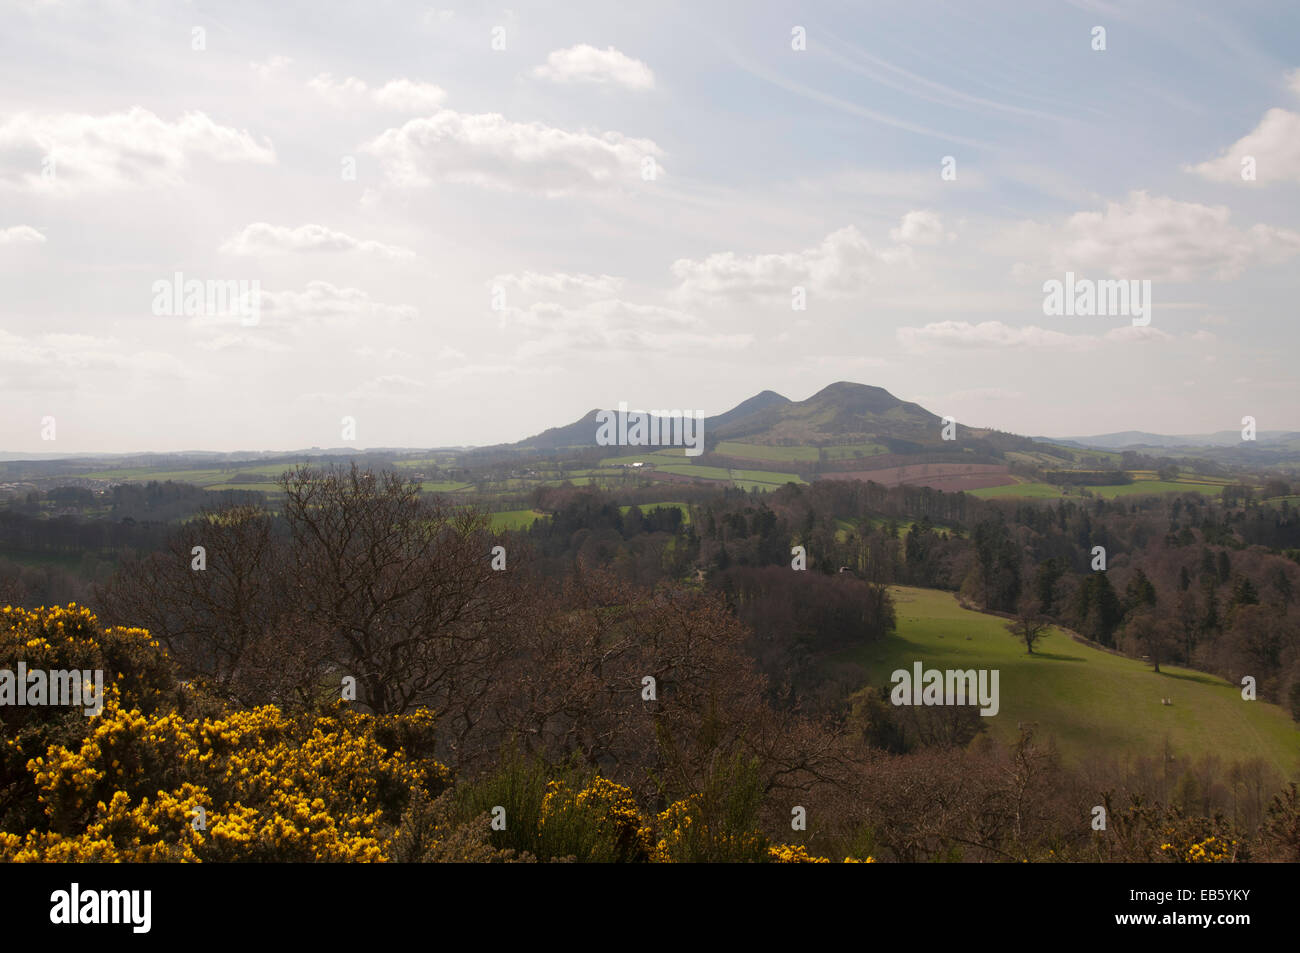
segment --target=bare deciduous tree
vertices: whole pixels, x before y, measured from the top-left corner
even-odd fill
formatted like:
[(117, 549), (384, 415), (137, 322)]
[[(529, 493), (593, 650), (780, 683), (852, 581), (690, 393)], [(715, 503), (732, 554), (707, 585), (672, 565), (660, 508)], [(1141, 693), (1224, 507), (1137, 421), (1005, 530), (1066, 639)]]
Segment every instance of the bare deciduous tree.
[(1008, 630), (1026, 645), (1028, 654), (1033, 654), (1033, 646), (1047, 634), (1051, 627), (1051, 620), (1041, 612), (1041, 605), (1037, 598), (1027, 595), (1020, 599), (1013, 620), (1007, 624)]

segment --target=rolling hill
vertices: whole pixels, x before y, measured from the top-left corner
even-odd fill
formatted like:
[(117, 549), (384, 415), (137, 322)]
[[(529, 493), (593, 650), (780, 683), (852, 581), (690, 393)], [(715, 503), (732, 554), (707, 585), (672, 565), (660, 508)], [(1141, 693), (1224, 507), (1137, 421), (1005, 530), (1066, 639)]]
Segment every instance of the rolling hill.
[[(607, 448), (602, 465), (616, 465), (618, 456), (638, 457), (648, 478), (672, 482), (698, 480), (772, 485), (826, 478), (870, 480), (889, 485), (914, 484), (952, 490), (1013, 485), (1006, 455), (1008, 451), (1033, 452), (1064, 466), (1072, 461), (1076, 451), (990, 430), (953, 425), (953, 440), (944, 440), (944, 419), (915, 403), (906, 401), (879, 387), (843, 381), (829, 385), (803, 401), (793, 401), (768, 389), (704, 421), (705, 455), (689, 458), (660, 444)], [(531, 453), (553, 453), (596, 447), (597, 410), (592, 410), (574, 423), (548, 430), (514, 444), (491, 448), (504, 456)]]
[[(705, 436), (711, 448), (720, 442), (740, 442), (760, 446), (813, 446), (852, 445), (880, 441), (892, 452), (952, 449), (953, 442), (942, 440), (943, 419), (913, 402), (903, 401), (881, 387), (837, 381), (803, 401), (794, 401), (767, 389), (723, 413), (705, 418)], [(548, 450), (597, 446), (597, 409), (591, 410), (577, 421), (492, 450)], [(998, 439), (1034, 446), (1029, 439), (958, 425), (956, 429), (957, 442)]]
[(1243, 701), (1240, 688), (1207, 673), (1163, 665), (1159, 675), (1147, 663), (1112, 654), (1053, 630), (1030, 654), (1006, 629), (1002, 618), (960, 607), (952, 592), (893, 586), (898, 616), (897, 635), (852, 651), (851, 656), (869, 671), (869, 685), (887, 685), (891, 672), (922, 660), (926, 669), (997, 669), (1000, 673), (1000, 711), (987, 719), (989, 731), (1000, 740), (1014, 739), (1019, 723), (1033, 723), (1041, 739), (1053, 738), (1065, 758), (1079, 764), (1094, 758), (1171, 757), (1180, 770), (1199, 755), (1217, 755), (1225, 764), (1261, 757), (1285, 779), (1300, 777), (1300, 729), (1279, 706), (1260, 701)]

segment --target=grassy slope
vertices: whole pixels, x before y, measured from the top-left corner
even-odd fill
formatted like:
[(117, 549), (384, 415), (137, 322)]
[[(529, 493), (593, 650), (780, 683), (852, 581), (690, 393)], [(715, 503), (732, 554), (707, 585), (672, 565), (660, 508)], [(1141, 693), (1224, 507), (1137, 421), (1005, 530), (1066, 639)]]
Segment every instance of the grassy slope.
[[(1206, 673), (1164, 666), (1157, 676), (1147, 663), (1114, 655), (1077, 642), (1055, 630), (1040, 643), (1032, 657), (1008, 632), (1003, 619), (961, 608), (951, 593), (906, 587), (894, 587), (900, 628), (894, 638), (853, 651), (854, 657), (871, 672), (871, 684), (886, 684), (892, 671), (922, 660), (926, 668), (997, 668), (1000, 672), (1000, 713), (989, 718), (989, 731), (1001, 740), (1015, 737), (1018, 721), (1036, 722), (1042, 736), (1053, 736), (1065, 757), (1076, 759), (1089, 754), (1160, 755), (1167, 737), (1180, 764), (1203, 753), (1216, 753), (1227, 763), (1262, 756), (1287, 778), (1300, 776), (1300, 728), (1280, 707), (1260, 701), (1243, 701), (1239, 688)], [(1161, 705), (1161, 697), (1172, 697), (1172, 706)]]
[(785, 462), (799, 461), (804, 462), (816, 462), (819, 456), (817, 447), (795, 447), (758, 445), (732, 441), (723, 441), (715, 448), (717, 453), (751, 460)]

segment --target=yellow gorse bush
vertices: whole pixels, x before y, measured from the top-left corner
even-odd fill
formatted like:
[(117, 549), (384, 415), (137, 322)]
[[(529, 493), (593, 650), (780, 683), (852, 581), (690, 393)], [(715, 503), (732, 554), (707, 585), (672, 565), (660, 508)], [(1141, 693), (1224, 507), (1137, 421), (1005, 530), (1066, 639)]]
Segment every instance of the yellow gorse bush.
[(710, 855), (725, 859), (767, 861), (775, 859), (767, 852), (767, 838), (760, 831), (744, 831), (740, 832), (712, 830), (703, 818), (703, 796), (694, 794), (670, 804), (658, 817), (659, 836), (656, 844), (655, 859), (660, 862), (689, 862)]
[[(386, 842), (378, 833), (403, 799), (384, 804), (391, 792), (409, 792), (421, 783), (422, 771), (399, 750), (390, 752), (374, 740), (374, 718), (344, 710), (307, 720), (293, 720), (268, 705), (215, 720), (185, 720), (173, 713), (151, 718), (118, 708), (107, 709), (78, 748), (55, 747), (29, 763), (46, 812), (55, 824), (88, 814), (91, 823), (70, 839), (57, 833), (29, 835), (12, 859), (87, 859), (76, 852), (89, 852), (96, 859), (150, 860), (155, 859), (206, 860), (266, 859), (316, 861), (383, 860)], [(142, 778), (165, 784), (150, 795), (140, 793)], [(196, 806), (205, 810), (207, 830), (193, 829)]]
[(586, 826), (595, 836), (595, 840), (609, 849), (610, 857), (628, 861), (649, 860), (654, 848), (653, 831), (643, 818), (634, 796), (629, 788), (597, 775), (583, 788), (575, 792), (563, 781), (548, 781), (538, 820), (539, 836), (545, 842), (551, 830), (561, 831), (566, 824), (574, 823)]
[(805, 847), (801, 845), (770, 845), (767, 849), (770, 860), (779, 863), (829, 863), (828, 858), (814, 857), (809, 855)]
[(223, 713), (219, 717), (187, 719), (176, 712), (127, 707), (123, 698), (147, 704), (159, 702), (166, 655), (143, 629), (100, 630), (94, 614), (73, 606), (29, 611), (7, 607), (0, 611), (0, 668), (22, 658), (29, 667), (105, 669), (105, 708), (91, 720), (59, 710), (20, 710), (14, 718), (43, 718), (52, 724), (5, 724), (0, 791), (31, 787), (42, 823), (0, 833), (0, 861), (199, 861), (210, 860), (383, 861), (392, 828), (413, 791), (435, 794), (450, 781), (450, 771), (430, 758), (409, 757), (401, 742), (426, 740), (432, 733), (432, 714), (380, 717), (355, 713), (342, 706), (322, 714), (291, 717), (273, 706)]
[(1212, 835), (1203, 840), (1189, 844), (1185, 849), (1181, 850), (1172, 843), (1161, 844), (1160, 850), (1173, 860), (1190, 863), (1220, 863), (1232, 861), (1237, 843), (1236, 839), (1229, 841)]

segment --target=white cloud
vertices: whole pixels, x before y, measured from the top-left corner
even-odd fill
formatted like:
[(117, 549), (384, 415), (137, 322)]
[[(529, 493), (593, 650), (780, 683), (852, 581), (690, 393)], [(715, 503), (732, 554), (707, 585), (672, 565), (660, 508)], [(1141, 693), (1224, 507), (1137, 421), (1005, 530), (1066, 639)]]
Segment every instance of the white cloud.
[[(1248, 185), (1275, 182), (1300, 182), (1300, 114), (1279, 108), (1274, 108), (1267, 111), (1254, 130), (1230, 146), (1217, 158), (1184, 168), (1211, 180)], [(1243, 179), (1243, 160), (1249, 157), (1254, 158), (1255, 181)]]
[(624, 278), (607, 275), (569, 274), (565, 273), (541, 273), (526, 271), (526, 272), (497, 275), (492, 280), (492, 284), (515, 289), (527, 297), (562, 296), (588, 296), (609, 297), (617, 294), (623, 286)]
[(410, 249), (369, 240), (363, 241), (321, 225), (309, 224), (293, 228), (258, 222), (249, 225), (221, 246), (220, 251), (237, 255), (262, 255), (295, 252), (358, 252), (393, 259), (411, 258), (415, 255)]
[(754, 340), (750, 334), (708, 334), (700, 319), (684, 311), (653, 305), (642, 305), (610, 298), (573, 308), (551, 303), (539, 304), (527, 309), (507, 308), (503, 315), (506, 324), (515, 330), (537, 336), (519, 345), (518, 356), (526, 358), (568, 350), (596, 350), (643, 351), (736, 349), (748, 346)]
[(662, 150), (651, 140), (630, 138), (617, 132), (570, 132), (537, 122), (517, 124), (498, 114), (464, 114), (445, 109), (429, 117), (410, 120), (400, 127), (388, 129), (362, 149), (378, 158), (390, 182), (400, 186), (423, 186), (438, 181), (467, 183), (495, 189), (530, 192), (550, 196), (601, 191), (640, 182), (642, 159), (662, 156)]
[(890, 238), (897, 243), (913, 245), (937, 245), (955, 238), (954, 233), (945, 230), (940, 216), (935, 212), (927, 210), (918, 210), (905, 213), (899, 227), (890, 231)]
[(250, 62), (249, 66), (256, 73), (260, 79), (265, 80), (285, 71), (294, 62), (291, 58), (281, 55), (273, 55), (262, 63)]
[(367, 93), (368, 87), (365, 82), (355, 77), (350, 77), (336, 81), (330, 73), (321, 73), (307, 82), (307, 86), (318, 94), (329, 104), (342, 107), (353, 104)]
[(364, 345), (355, 349), (354, 353), (363, 358), (376, 360), (389, 365), (405, 362), (419, 361), (425, 363), (463, 362), (468, 359), (465, 353), (449, 346), (441, 345), (417, 355), (411, 351), (393, 347), (374, 347), (370, 345)]
[(586, 44), (580, 44), (569, 48), (550, 52), (545, 64), (535, 68), (534, 76), (560, 83), (574, 83), (579, 82), (615, 85), (634, 90), (653, 90), (655, 82), (653, 73), (645, 63), (630, 57), (612, 47), (601, 50)]
[(1105, 341), (1126, 343), (1133, 342), (1164, 342), (1173, 340), (1172, 336), (1158, 328), (1148, 325), (1133, 325), (1129, 324), (1110, 329), (1102, 336)]
[(1224, 206), (1209, 206), (1149, 195), (1143, 191), (1134, 191), (1123, 201), (1108, 202), (1103, 212), (1079, 212), (1069, 218), (1062, 229), (1038, 234), (1037, 239), (1050, 245), (1053, 265), (1059, 272), (1068, 270), (1090, 278), (1089, 272), (1101, 272), (1116, 278), (1185, 281), (1206, 277), (1224, 280), (1235, 278), (1252, 265), (1280, 262), (1300, 251), (1300, 233), (1259, 224), (1243, 229), (1229, 224), (1230, 211)]
[(744, 300), (761, 297), (790, 299), (793, 287), (806, 287), (808, 294), (847, 295), (859, 292), (879, 275), (883, 267), (907, 260), (908, 250), (896, 248), (875, 249), (853, 225), (830, 234), (816, 246), (797, 252), (743, 256), (730, 252), (716, 253), (700, 261), (679, 258), (670, 268), (679, 283), (676, 294), (684, 299), (723, 300)]
[(414, 81), (404, 78), (390, 80), (381, 87), (372, 90), (363, 80), (351, 76), (341, 80), (335, 80), (330, 73), (322, 73), (308, 81), (307, 86), (329, 104), (336, 107), (354, 107), (367, 97), (381, 109), (412, 113), (435, 112), (446, 97), (445, 91), (437, 85)]
[(302, 291), (262, 292), (261, 303), (261, 317), (266, 323), (291, 327), (330, 325), (354, 325), (362, 321), (408, 321), (418, 314), (415, 308), (404, 305), (389, 305), (375, 301), (364, 291), (354, 288), (340, 288), (326, 281), (311, 281)]
[(391, 80), (373, 93), (374, 102), (386, 109), (408, 112), (435, 112), (447, 95), (442, 88), (432, 84), (416, 82), (406, 79)]
[[(209, 159), (221, 162), (275, 163), (275, 154), (269, 142), (258, 143), (248, 132), (217, 124), (202, 112), (185, 113), (177, 122), (169, 122), (138, 106), (127, 111), (100, 115), (19, 113), (0, 124), (0, 184), (67, 195), (96, 190), (178, 184), (194, 159)], [(53, 175), (42, 174), (45, 157), (53, 157)]]
[(387, 374), (364, 382), (346, 394), (345, 398), (360, 400), (379, 400), (403, 402), (415, 401), (426, 389), (427, 384), (399, 374)]
[(0, 245), (11, 244), (45, 243), (46, 238), (41, 232), (31, 226), (19, 225), (0, 229)]
[(506, 375), (516, 380), (522, 375), (531, 375), (539, 373), (546, 373), (548, 369), (529, 366), (519, 366), (511, 364), (497, 364), (480, 363), (465, 365), (458, 367), (437, 366), (432, 375), (433, 382), (440, 387), (467, 381), (481, 381), (484, 377)]
[(900, 327), (895, 334), (901, 345), (909, 351), (920, 352), (941, 348), (1047, 351), (1080, 351), (1094, 349), (1104, 342), (1170, 340), (1169, 335), (1155, 328), (1129, 325), (1113, 328), (1101, 335), (1068, 334), (1035, 326), (1016, 327), (997, 321), (974, 323), (950, 320), (931, 323), (921, 327)]
[[(872, 356), (810, 355), (801, 359), (802, 366), (816, 369), (818, 373), (839, 379), (858, 371), (886, 366), (888, 362), (883, 358)], [(794, 337), (785, 332), (777, 335), (773, 340), (780, 344)]]
[[(0, 330), (0, 371), (6, 380), (6, 387), (14, 390), (83, 389), (83, 375), (105, 375), (104, 385), (121, 376), (173, 379), (188, 377), (189, 371), (172, 355), (150, 350), (133, 351), (120, 341), (90, 335), (50, 333), (24, 336)], [(65, 386), (47, 386), (48, 381), (59, 382)]]
[(238, 350), (255, 350), (275, 353), (291, 350), (289, 345), (269, 339), (264, 335), (256, 333), (225, 333), (206, 340), (197, 342), (197, 347), (202, 350), (215, 351)]

